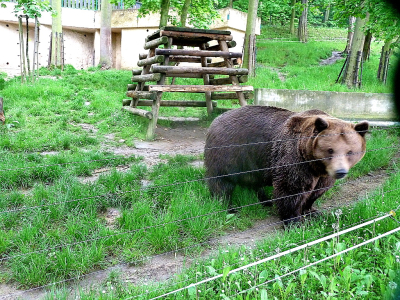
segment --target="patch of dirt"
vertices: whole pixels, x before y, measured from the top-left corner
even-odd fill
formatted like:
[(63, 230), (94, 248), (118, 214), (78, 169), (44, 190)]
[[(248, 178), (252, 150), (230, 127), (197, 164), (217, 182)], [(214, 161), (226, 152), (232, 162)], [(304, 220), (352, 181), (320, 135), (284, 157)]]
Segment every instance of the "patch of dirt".
[(126, 146), (114, 147), (107, 147), (107, 150), (112, 152), (117, 155), (122, 155), (129, 156), (134, 155), (143, 157), (146, 165), (150, 167), (162, 162), (167, 161), (160, 158), (160, 155), (169, 155), (174, 156), (178, 154), (185, 155), (192, 155), (196, 156), (203, 153), (205, 142), (205, 137), (207, 129), (198, 125), (197, 119), (190, 120), (185, 118), (184, 121), (173, 122), (175, 123), (172, 128), (162, 126), (158, 125), (156, 129), (156, 137), (154, 141), (150, 141), (134, 140), (135, 147), (134, 148)]
[[(126, 283), (143, 284), (154, 282), (162, 282), (172, 278), (177, 273), (194, 262), (196, 258), (207, 257), (215, 253), (218, 247), (228, 246), (240, 246), (253, 247), (256, 242), (283, 229), (278, 216), (274, 215), (257, 222), (250, 228), (243, 231), (233, 230), (220, 237), (207, 241), (209, 248), (196, 257), (185, 256), (181, 252), (167, 253), (152, 257), (141, 265), (135, 266), (120, 264), (114, 267), (82, 276), (79, 282), (71, 282), (69, 287), (71, 298), (75, 298), (77, 289), (87, 289), (93, 286), (97, 288), (105, 281), (113, 270), (118, 270)], [(135, 141), (135, 149), (126, 146), (107, 148), (117, 154), (143, 156), (146, 164), (150, 167), (162, 161), (159, 154), (172, 156), (177, 154), (190, 155), (197, 155), (203, 153), (207, 128), (200, 127), (196, 122), (180, 122), (171, 128), (160, 126), (156, 129), (157, 138), (153, 141)], [(353, 181), (345, 182), (341, 185), (336, 197), (319, 205), (320, 209), (329, 211), (337, 207), (353, 203), (379, 187), (388, 177), (386, 170), (379, 170)], [(44, 299), (45, 293), (42, 289), (37, 289), (21, 294), (18, 289), (10, 285), (0, 284), (0, 299)], [(109, 228), (115, 226), (116, 220), (120, 215), (120, 211), (115, 208), (109, 208), (103, 215)], [(95, 180), (99, 175), (109, 171), (106, 167), (96, 171), (94, 176), (82, 180), (90, 181)], [(144, 187), (152, 182), (143, 182)], [(195, 164), (201, 165), (202, 161), (196, 161)], [(5, 297), (1, 295), (11, 295)]]
[(338, 60), (340, 60), (344, 58), (343, 56), (342, 58), (342, 52), (337, 51), (333, 51), (332, 54), (332, 56), (326, 59), (320, 61), (320, 65), (329, 65), (333, 64)]

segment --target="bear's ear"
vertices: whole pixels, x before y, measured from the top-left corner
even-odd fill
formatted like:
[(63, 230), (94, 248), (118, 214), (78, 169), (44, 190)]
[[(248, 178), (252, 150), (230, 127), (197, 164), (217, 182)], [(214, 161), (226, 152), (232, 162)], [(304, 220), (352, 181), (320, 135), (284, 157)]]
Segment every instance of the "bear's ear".
[(328, 129), (329, 123), (327, 121), (320, 117), (318, 117), (315, 121), (315, 132), (319, 132), (318, 133), (326, 129), (327, 127)]
[(363, 121), (355, 125), (354, 129), (363, 137), (365, 136), (365, 135), (368, 131), (369, 127), (369, 123), (367, 121)]

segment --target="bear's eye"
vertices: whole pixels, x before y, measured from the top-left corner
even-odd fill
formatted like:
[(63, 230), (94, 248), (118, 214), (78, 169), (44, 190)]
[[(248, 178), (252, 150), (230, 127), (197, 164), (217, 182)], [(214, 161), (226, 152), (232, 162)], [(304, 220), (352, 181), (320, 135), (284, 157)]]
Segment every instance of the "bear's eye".
[(335, 153), (334, 152), (334, 150), (330, 148), (329, 150), (328, 148), (328, 153), (331, 154)]
[(346, 154), (349, 155), (353, 155), (353, 151), (350, 151)]

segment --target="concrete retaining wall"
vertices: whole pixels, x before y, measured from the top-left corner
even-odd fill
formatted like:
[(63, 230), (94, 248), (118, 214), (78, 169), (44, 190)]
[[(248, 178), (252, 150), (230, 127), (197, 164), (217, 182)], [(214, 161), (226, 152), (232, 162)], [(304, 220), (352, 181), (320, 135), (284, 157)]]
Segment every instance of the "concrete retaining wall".
[(320, 109), (336, 117), (354, 120), (366, 119), (371, 120), (392, 121), (396, 120), (394, 103), (392, 94), (364, 93), (334, 92), (295, 90), (262, 89), (255, 89), (255, 105), (275, 106), (295, 111), (302, 111), (310, 109)]

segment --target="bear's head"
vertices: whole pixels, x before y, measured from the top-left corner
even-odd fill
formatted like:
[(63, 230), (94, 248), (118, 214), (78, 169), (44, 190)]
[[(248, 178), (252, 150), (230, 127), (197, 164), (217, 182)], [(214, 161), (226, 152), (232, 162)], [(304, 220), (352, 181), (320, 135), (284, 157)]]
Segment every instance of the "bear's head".
[(366, 145), (365, 135), (368, 131), (369, 125), (366, 120), (355, 125), (349, 122), (327, 116), (316, 116), (314, 120), (314, 129), (313, 131), (314, 137), (311, 142), (312, 152), (312, 157), (323, 165), (327, 174), (333, 178), (338, 179), (344, 178), (352, 167), (361, 160), (365, 153)]

